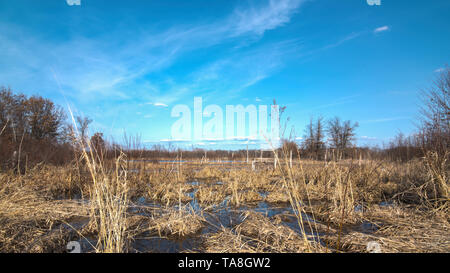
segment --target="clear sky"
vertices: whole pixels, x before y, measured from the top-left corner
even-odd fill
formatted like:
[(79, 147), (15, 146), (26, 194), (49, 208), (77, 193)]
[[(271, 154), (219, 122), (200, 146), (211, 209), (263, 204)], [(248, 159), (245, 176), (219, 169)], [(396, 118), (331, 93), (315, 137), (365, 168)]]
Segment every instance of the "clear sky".
[[(142, 142), (153, 143), (171, 139), (171, 126), (178, 119), (171, 116), (171, 109), (178, 104), (185, 104), (193, 109), (194, 96), (203, 97), (203, 105), (216, 104), (225, 109), (225, 105), (271, 105), (274, 98), (279, 105), (287, 106), (284, 117), (290, 117), (289, 126), (294, 126), (296, 135), (300, 137), (311, 116), (338, 117), (359, 122), (358, 135), (360, 144), (378, 144), (386, 142), (400, 131), (408, 135), (415, 129), (414, 124), (420, 102), (417, 95), (420, 89), (426, 88), (437, 74), (450, 61), (450, 0), (382, 0), (379, 6), (369, 6), (366, 0), (275, 0), (271, 1), (193, 0), (185, 1), (163, 0), (81, 0), (79, 5), (70, 5), (64, 0), (0, 0), (0, 85), (30, 95), (37, 94), (51, 99), (65, 108), (69, 105), (75, 113), (91, 117), (94, 121), (91, 130), (103, 132), (106, 136), (121, 140), (124, 128), (128, 135), (140, 134)], [(197, 146), (228, 147), (219, 141), (202, 141)]]

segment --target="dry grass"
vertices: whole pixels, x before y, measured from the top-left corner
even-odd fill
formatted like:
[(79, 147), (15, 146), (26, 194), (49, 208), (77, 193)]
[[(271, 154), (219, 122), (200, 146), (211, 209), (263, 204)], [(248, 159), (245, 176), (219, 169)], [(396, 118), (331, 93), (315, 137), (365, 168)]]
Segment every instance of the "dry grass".
[(282, 203), (288, 203), (290, 199), (289, 200), (289, 196), (286, 191), (287, 190), (279, 189), (268, 193), (265, 199), (266, 202), (277, 204)]
[[(449, 252), (449, 203), (444, 194), (448, 187), (448, 161), (417, 160), (404, 163), (396, 163), (380, 161), (362, 161), (360, 165), (347, 161), (328, 163), (304, 160), (295, 160), (292, 167), (281, 157), (277, 167), (259, 166), (253, 171), (251, 165), (241, 164), (238, 168), (222, 165), (192, 164), (188, 167), (175, 164), (147, 163), (129, 167), (124, 156), (108, 162), (99, 161), (94, 154), (86, 152), (84, 160), (64, 167), (41, 166), (28, 170), (24, 176), (8, 172), (0, 172), (0, 252), (63, 252), (68, 241), (77, 240), (83, 236), (98, 239), (95, 251), (108, 252), (126, 252), (135, 237), (145, 233), (165, 238), (182, 238), (190, 236), (202, 241), (203, 252), (364, 252), (369, 241), (379, 242), (383, 252)], [(295, 213), (291, 216), (281, 215), (271, 218), (250, 212), (241, 224), (231, 227), (218, 227), (203, 235), (199, 235), (202, 230), (210, 225), (202, 215), (202, 210), (214, 214), (214, 208), (226, 205), (238, 208), (244, 206), (251, 212), (252, 204), (264, 201), (268, 204), (290, 205)], [(144, 196), (147, 203), (158, 204), (150, 209), (146, 204), (138, 211), (131, 211), (131, 201)], [(71, 228), (67, 223), (73, 224), (78, 219), (90, 220), (89, 225)], [(193, 212), (188, 203), (194, 200), (202, 207)], [(364, 230), (363, 226), (370, 223), (378, 229), (373, 231)], [(378, 205), (382, 202), (396, 203), (395, 207)], [(290, 229), (294, 224), (298, 229)], [(200, 183), (187, 183), (196, 180)]]
[(161, 237), (181, 237), (190, 236), (195, 234), (199, 232), (204, 226), (205, 219), (194, 212), (186, 209), (187, 208), (176, 210), (170, 210), (159, 217), (153, 218), (150, 223), (150, 230), (156, 232)]
[[(306, 244), (302, 237), (297, 233), (285, 225), (273, 221), (259, 213), (252, 212), (248, 212), (244, 214), (245, 220), (233, 229), (225, 228), (221, 229), (218, 233), (211, 236), (204, 236), (204, 246), (205, 252), (260, 253), (266, 252), (285, 253), (290, 253), (309, 252), (312, 244)], [(317, 252), (323, 251), (323, 247), (316, 243), (312, 243)]]
[(218, 204), (222, 202), (227, 196), (225, 189), (223, 187), (211, 186), (200, 186), (195, 194), (196, 199), (197, 199), (200, 204), (205, 205)]
[(206, 221), (203, 216), (196, 214), (193, 210), (188, 208), (188, 206), (184, 206), (180, 209), (163, 209), (155, 210), (151, 213), (147, 215), (130, 215), (127, 219), (127, 232), (130, 239), (143, 234), (156, 235), (163, 238), (173, 238), (171, 239), (182, 238), (197, 234), (205, 225)]
[[(339, 241), (338, 230), (331, 228), (327, 234), (321, 237), (326, 242), (329, 247), (342, 251), (351, 252), (366, 252), (368, 242), (374, 241), (380, 244), (382, 252), (398, 253), (399, 252), (409, 253), (440, 252), (450, 252), (450, 240), (448, 234), (450, 234), (450, 227), (448, 213), (437, 215), (411, 208), (398, 206), (394, 207), (381, 207), (376, 205), (365, 210), (360, 216), (361, 222), (356, 225), (347, 227), (344, 231)], [(368, 232), (362, 227), (362, 223), (369, 224), (373, 226), (376, 230), (373, 232)]]
[(119, 156), (116, 161), (114, 172), (110, 173), (99, 163), (93, 154), (89, 155), (85, 152), (85, 156), (93, 181), (90, 198), (91, 202), (91, 217), (97, 227), (98, 233), (98, 242), (96, 248), (98, 252), (114, 252), (119, 253), (124, 251), (125, 244), (124, 237), (126, 229), (126, 213), (128, 206), (128, 193), (126, 172), (124, 166), (123, 155)]
[(203, 248), (204, 252), (211, 253), (261, 253), (263, 249), (259, 249), (251, 245), (251, 241), (246, 240), (244, 237), (239, 234), (237, 234), (232, 230), (228, 228), (223, 228), (218, 232), (211, 235), (203, 236)]
[(89, 205), (84, 202), (68, 200), (56, 200), (49, 198), (48, 191), (35, 189), (34, 180), (29, 177), (21, 177), (19, 181), (7, 175), (0, 174), (0, 227), (0, 252), (64, 252), (66, 243), (78, 235), (77, 231), (67, 226), (66, 222), (72, 222), (77, 219), (83, 219), (87, 220), (89, 216)]
[(308, 242), (307, 242), (302, 238), (303, 234), (299, 234), (288, 227), (276, 221), (272, 221), (268, 218), (259, 213), (251, 212), (247, 212), (245, 216), (246, 218), (244, 222), (237, 227), (237, 232), (253, 239), (258, 248), (262, 248), (266, 252), (275, 252), (282, 253), (286, 252), (290, 253), (309, 252), (319, 252), (323, 249), (319, 244), (312, 241), (314, 237), (307, 234)]

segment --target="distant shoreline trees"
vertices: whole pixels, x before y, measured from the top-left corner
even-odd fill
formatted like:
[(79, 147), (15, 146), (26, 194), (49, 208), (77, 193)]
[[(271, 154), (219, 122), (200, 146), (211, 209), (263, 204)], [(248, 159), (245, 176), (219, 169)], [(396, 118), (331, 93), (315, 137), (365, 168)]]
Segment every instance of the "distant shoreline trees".
[(2, 133), (3, 137), (8, 137), (12, 138), (16, 141), (22, 135), (26, 135), (36, 140), (41, 140), (45, 139), (53, 141), (57, 141), (59, 136), (63, 134), (62, 130), (66, 116), (63, 110), (54, 104), (51, 100), (43, 98), (39, 96), (32, 96), (28, 99), (24, 94), (14, 95), (10, 89), (1, 88), (0, 91), (0, 127), (5, 128)]
[[(54, 104), (51, 100), (38, 96), (34, 96), (28, 97), (22, 94), (14, 94), (11, 90), (2, 87), (0, 90), (0, 126), (1, 130), (0, 139), (0, 167), (5, 168), (11, 168), (22, 167), (29, 162), (45, 162), (50, 161), (54, 163), (61, 162), (66, 162), (70, 154), (64, 153), (62, 147), (67, 146), (64, 140), (65, 130), (64, 130), (66, 115), (62, 108)], [(20, 166), (21, 161), (25, 163)]]

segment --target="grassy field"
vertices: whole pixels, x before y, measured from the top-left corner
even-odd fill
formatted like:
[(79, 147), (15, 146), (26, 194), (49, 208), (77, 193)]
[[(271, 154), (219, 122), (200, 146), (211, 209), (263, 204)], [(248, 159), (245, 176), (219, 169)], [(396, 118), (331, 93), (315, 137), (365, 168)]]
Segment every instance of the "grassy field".
[(382, 252), (450, 252), (450, 235), (448, 191), (448, 162), (438, 165), (423, 159), (402, 163), (366, 160), (329, 162), (280, 158), (276, 164), (255, 159), (249, 162), (216, 162), (212, 164), (205, 161), (131, 161), (123, 154), (112, 160), (99, 161), (85, 152), (85, 157), (63, 167), (39, 165), (20, 175), (11, 171), (0, 172), (0, 252), (66, 252), (69, 241), (80, 241), (83, 252), (362, 252), (372, 251), (369, 242), (377, 242)]

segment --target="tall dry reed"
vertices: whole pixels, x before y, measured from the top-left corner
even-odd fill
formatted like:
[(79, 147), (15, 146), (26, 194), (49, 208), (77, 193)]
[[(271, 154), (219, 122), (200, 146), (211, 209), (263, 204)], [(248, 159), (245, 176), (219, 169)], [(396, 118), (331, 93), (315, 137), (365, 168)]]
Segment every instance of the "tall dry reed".
[(93, 182), (90, 191), (91, 213), (91, 218), (95, 227), (98, 231), (98, 240), (96, 248), (96, 252), (114, 253), (118, 253), (126, 251), (125, 233), (126, 229), (126, 213), (128, 206), (127, 164), (126, 156), (122, 151), (117, 157), (113, 168), (107, 169), (102, 156), (102, 151), (97, 151), (90, 141), (83, 140), (79, 136), (76, 138), (82, 155), (83, 162), (88, 169)]

